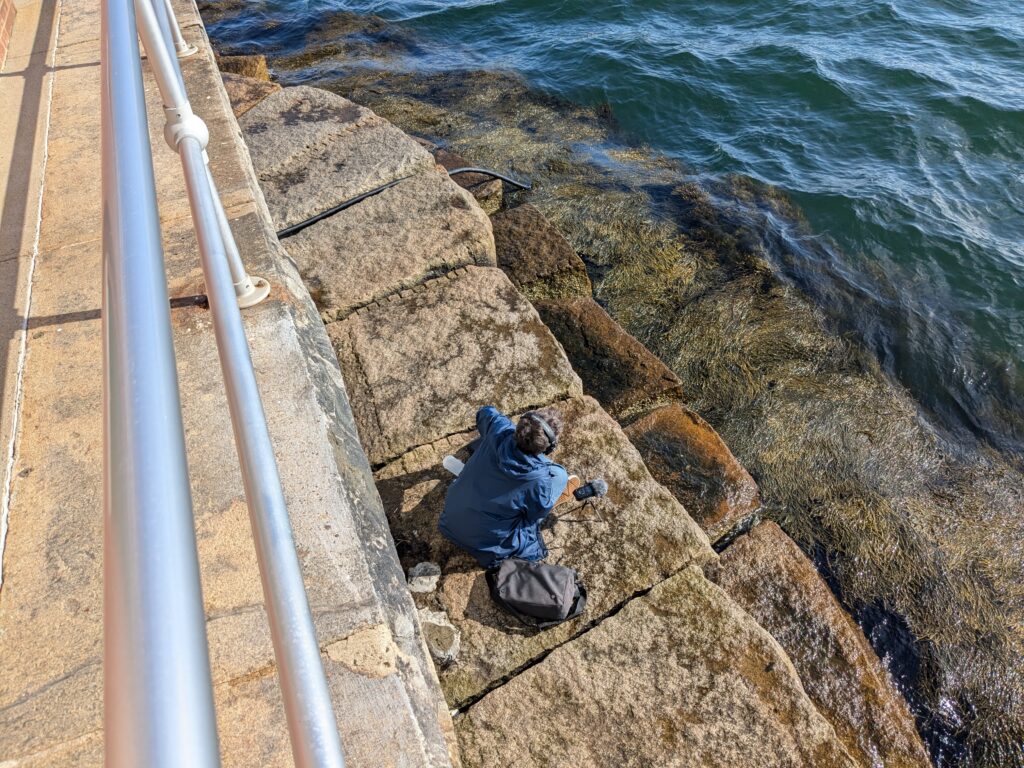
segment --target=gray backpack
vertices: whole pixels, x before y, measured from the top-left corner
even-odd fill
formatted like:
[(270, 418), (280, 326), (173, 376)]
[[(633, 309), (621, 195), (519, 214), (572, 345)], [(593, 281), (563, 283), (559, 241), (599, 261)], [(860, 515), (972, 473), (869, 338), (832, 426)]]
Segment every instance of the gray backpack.
[(544, 629), (577, 617), (585, 610), (587, 593), (575, 570), (567, 567), (509, 557), (495, 569), (488, 571), (486, 576), (492, 598), (500, 605), (523, 622), (533, 627)]

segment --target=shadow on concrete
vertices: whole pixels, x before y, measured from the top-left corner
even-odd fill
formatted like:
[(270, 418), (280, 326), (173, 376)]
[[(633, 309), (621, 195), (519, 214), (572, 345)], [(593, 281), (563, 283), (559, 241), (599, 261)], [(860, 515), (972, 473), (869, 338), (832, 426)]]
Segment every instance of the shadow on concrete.
[[(41, 53), (42, 61), (30, 56), (25, 70), (4, 76), (17, 76), (23, 80), (23, 89), (17, 122), (9, 152), (7, 167), (0, 170), (8, 179), (0, 216), (0, 251), (17, 262), (12, 279), (0, 280), (0, 384), (0, 404), (8, 403), (13, 393), (4, 390), (17, 379), (9, 375), (9, 359), (18, 359), (7, 354), (25, 323), (17, 305), (20, 287), (24, 279), (20, 258), (31, 244), (23, 242), (25, 227), (30, 216), (35, 217), (39, 198), (33, 189), (33, 169), (38, 163), (43, 147), (36, 147), (36, 136), (50, 69), (45, 63), (48, 53)], [(50, 39), (56, 16), (56, 3), (42, 2), (30, 51), (48, 52)], [(24, 22), (32, 14), (19, 12), (18, 21)], [(19, 51), (8, 51), (8, 61), (19, 55)], [(11, 109), (15, 105), (5, 102), (4, 109)], [(3, 435), (6, 452), (8, 435)]]

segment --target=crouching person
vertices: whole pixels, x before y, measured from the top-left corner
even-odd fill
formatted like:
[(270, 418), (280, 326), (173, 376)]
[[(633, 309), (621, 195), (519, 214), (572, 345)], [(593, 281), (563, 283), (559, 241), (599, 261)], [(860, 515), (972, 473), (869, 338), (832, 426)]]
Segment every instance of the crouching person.
[(557, 445), (562, 426), (561, 414), (553, 407), (526, 413), (515, 424), (491, 405), (478, 410), (476, 420), (480, 443), (448, 490), (438, 528), (444, 536), (473, 555), (484, 568), (494, 568), (507, 558), (516, 557), (532, 561), (543, 560), (548, 554), (539, 527), (557, 505), (571, 498), (572, 491), (579, 487), (579, 479), (548, 458)]

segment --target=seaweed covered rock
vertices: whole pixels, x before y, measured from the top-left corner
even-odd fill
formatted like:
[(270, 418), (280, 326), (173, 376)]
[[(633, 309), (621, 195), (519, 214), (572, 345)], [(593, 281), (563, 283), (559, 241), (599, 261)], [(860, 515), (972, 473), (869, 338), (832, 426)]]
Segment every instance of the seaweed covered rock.
[(384, 463), (415, 447), (473, 427), (478, 406), (490, 403), (507, 412), (526, 409), (582, 393), (580, 383), (557, 343), (528, 302), (522, 298), (500, 269), (467, 267), (362, 309), (339, 322), (326, 326), (339, 358), (362, 441), (372, 464)]
[(833, 730), (808, 699), (793, 668), (779, 645), (721, 590), (706, 580), (697, 567), (691, 567), (627, 603), (620, 611), (476, 702), (455, 722), (464, 766), (473, 768), (508, 764), (513, 755), (520, 764), (564, 768), (592, 768), (600, 766), (733, 768), (747, 766), (852, 768), (856, 765)]
[(822, 714), (832, 723), (841, 741), (862, 766), (884, 765), (888, 768), (928, 768), (930, 762), (907, 706), (858, 626), (842, 608), (807, 557), (776, 524), (767, 520), (727, 547), (711, 577), (721, 587), (781, 644), (802, 678), (806, 692)]
[(494, 215), (492, 221), (499, 264), (517, 286), (530, 300), (576, 297), (590, 297), (592, 292), (590, 280), (583, 262), (569, 243), (535, 206), (526, 204)]
[(221, 72), (234, 74), (260, 81), (270, 82), (270, 75), (266, 58), (262, 55), (227, 55), (216, 57), (216, 62)]
[(433, 170), (436, 163), (427, 151), (399, 129), (370, 111), (334, 94), (312, 87), (301, 86), (286, 88), (269, 96), (243, 115), (239, 122), (270, 211), (278, 229), (290, 226), (383, 185), (414, 174)]
[(276, 91), (281, 90), (281, 86), (273, 82), (225, 72), (222, 76), (223, 83), (236, 118), (244, 114), (265, 98)]
[(716, 559), (705, 535), (671, 494), (651, 477), (638, 453), (612, 418), (593, 399), (584, 397), (556, 403), (566, 423), (553, 459), (585, 479), (603, 475), (609, 486), (609, 494), (592, 505), (571, 504), (557, 508), (541, 530), (550, 552), (549, 561), (578, 569), (589, 590), (588, 607), (583, 617), (543, 632), (528, 630), (491, 600), (481, 567), (438, 532), (437, 524), (452, 477), (440, 465), (446, 453), (466, 458), (466, 446), (476, 435), (474, 431), (447, 437), (433, 445), (420, 447), (377, 471), (375, 477), (400, 557), (407, 568), (427, 559), (442, 566), (441, 584), (428, 598), (436, 601), (434, 608), (445, 611), (462, 636), (459, 661), (439, 672), (448, 703), (457, 707), (514, 671), (561, 643), (638, 592), (646, 590), (690, 564), (706, 564)]
[(653, 476), (672, 491), (714, 542), (760, 508), (760, 495), (756, 482), (734, 456), (717, 432), (695, 412), (678, 403), (658, 408), (629, 425), (625, 431), (643, 457)]
[(388, 189), (282, 240), (282, 244), (295, 261), (323, 317), (328, 320), (339, 319), (359, 307), (457, 268), (469, 265), (492, 266), (496, 263), (489, 219), (467, 192), (452, 182), (443, 172), (432, 171), (415, 175)]
[(585, 391), (599, 400), (610, 413), (621, 421), (650, 408), (682, 397), (682, 386), (677, 376), (639, 342), (631, 336), (592, 299), (588, 297), (554, 301), (536, 301), (535, 305), (542, 319), (562, 345), (583, 382)]

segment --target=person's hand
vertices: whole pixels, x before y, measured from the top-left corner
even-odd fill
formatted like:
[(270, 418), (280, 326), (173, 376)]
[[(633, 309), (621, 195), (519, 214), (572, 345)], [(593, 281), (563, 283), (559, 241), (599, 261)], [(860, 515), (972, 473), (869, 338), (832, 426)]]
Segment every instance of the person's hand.
[(573, 493), (576, 490), (581, 486), (581, 479), (575, 475), (570, 475), (565, 489), (559, 497), (554, 506), (557, 507), (562, 504), (574, 500)]

